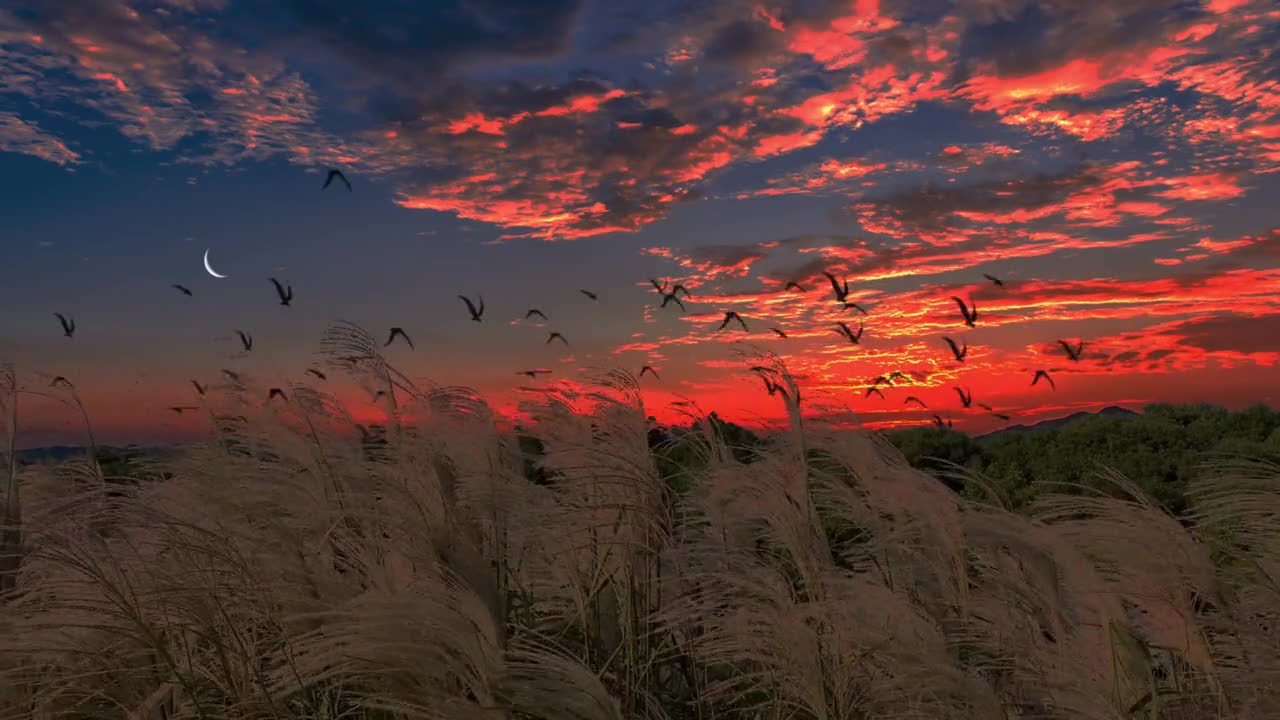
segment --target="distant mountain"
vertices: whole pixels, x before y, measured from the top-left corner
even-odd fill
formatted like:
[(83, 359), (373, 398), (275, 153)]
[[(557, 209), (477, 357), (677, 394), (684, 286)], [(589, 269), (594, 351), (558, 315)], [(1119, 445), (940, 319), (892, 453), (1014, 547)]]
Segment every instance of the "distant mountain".
[(974, 437), (976, 441), (989, 441), (1013, 434), (1022, 434), (1042, 430), (1057, 429), (1091, 417), (1114, 417), (1118, 418), (1139, 417), (1140, 413), (1116, 406), (1107, 406), (1096, 412), (1081, 411), (1062, 417), (1044, 420), (1030, 425), (1014, 425), (983, 435)]
[[(59, 445), (21, 449), (16, 451), (16, 455), (19, 461), (24, 463), (59, 462), (73, 458), (84, 457), (87, 453), (87, 449), (82, 446), (67, 446)], [(170, 446), (146, 446), (130, 445), (125, 447), (113, 446), (102, 446), (98, 448), (100, 457), (105, 456), (114, 456), (119, 457), (144, 455), (149, 456), (159, 456), (171, 453), (176, 449)]]

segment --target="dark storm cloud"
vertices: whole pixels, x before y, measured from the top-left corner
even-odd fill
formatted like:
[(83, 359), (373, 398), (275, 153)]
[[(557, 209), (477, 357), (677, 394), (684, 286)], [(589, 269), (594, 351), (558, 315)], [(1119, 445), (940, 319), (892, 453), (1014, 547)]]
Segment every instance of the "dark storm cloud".
[(1032, 74), (1080, 57), (1091, 57), (1127, 48), (1160, 42), (1170, 29), (1184, 25), (1205, 14), (1200, 0), (1134, 0), (1122, 3), (1086, 2), (1075, 0), (1042, 0), (1038, 2), (1023, 0), (975, 0), (958, 3), (957, 12), (971, 20), (961, 45), (962, 56), (972, 63), (991, 64), (997, 75), (1010, 76)]
[(1280, 352), (1280, 314), (1252, 317), (1233, 314), (1226, 314), (1213, 317), (1191, 320), (1167, 330), (1163, 334), (1181, 338), (1184, 344), (1211, 352), (1238, 352), (1246, 354)]
[(1009, 180), (992, 181), (968, 185), (927, 186), (895, 193), (877, 199), (873, 198), (853, 206), (856, 211), (888, 216), (904, 225), (924, 229), (939, 229), (948, 225), (954, 213), (961, 212), (1003, 215), (1020, 210), (1032, 210), (1049, 207), (1060, 203), (1072, 194), (1101, 183), (1104, 177), (1096, 167), (1086, 164), (1075, 169), (1056, 174), (1041, 174)]
[(404, 78), (422, 82), (465, 61), (496, 57), (539, 58), (551, 56), (565, 49), (585, 0), (435, 0), (426, 3), (413, 0), (383, 0), (367, 3), (353, 3), (348, 0), (284, 0), (272, 11), (261, 3), (247, 3), (237, 15), (249, 22), (273, 23), (272, 29), (298, 41), (318, 41), (352, 63), (384, 79)]

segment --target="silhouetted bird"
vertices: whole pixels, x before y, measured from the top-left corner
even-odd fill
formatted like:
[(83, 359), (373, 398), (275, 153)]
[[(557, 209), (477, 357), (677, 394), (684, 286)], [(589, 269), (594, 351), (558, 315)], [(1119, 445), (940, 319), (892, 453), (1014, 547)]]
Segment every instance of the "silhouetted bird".
[(1031, 384), (1034, 387), (1042, 377), (1049, 383), (1052, 388), (1056, 390), (1056, 384), (1047, 371), (1041, 369), (1036, 371)]
[(927, 405), (923, 401), (918, 398), (914, 396), (909, 396), (904, 400), (904, 404), (912, 403), (913, 402), (919, 405), (923, 409), (927, 409)]
[(936, 426), (940, 428), (948, 428), (952, 427), (951, 419), (948, 419), (944, 422), (942, 418), (938, 415), (934, 414), (933, 416), (934, 420)]
[(1005, 421), (1011, 420), (1011, 416), (1009, 415), (997, 412), (989, 405), (982, 403), (978, 403), (976, 404), (993, 416)]
[(76, 329), (76, 325), (73, 318), (66, 317), (60, 313), (54, 313), (55, 316), (59, 321), (62, 327), (65, 336), (69, 338), (73, 336)]
[(269, 389), (268, 402), (277, 397), (287, 402), (287, 398), (285, 394), (282, 389), (273, 387)]
[(268, 278), (274, 287), (282, 305), (289, 306), (293, 298), (293, 291), (291, 285), (286, 288), (275, 278)]
[(1079, 361), (1081, 357), (1084, 344), (1084, 340), (1079, 340), (1074, 347), (1064, 340), (1058, 340), (1059, 344), (1063, 347), (1071, 361)]
[(566, 339), (561, 333), (557, 332), (550, 332), (545, 344), (549, 344), (558, 338), (566, 347), (570, 345), (569, 344)]
[(686, 299), (691, 293), (681, 284), (678, 283), (671, 287), (671, 294), (676, 294), (680, 292), (684, 292)]
[(957, 386), (953, 388), (959, 397), (964, 408), (970, 408), (972, 401), (972, 397), (971, 393)]
[(327, 379), (327, 375), (317, 369), (313, 368), (308, 368), (305, 373), (311, 374), (323, 381)]
[(860, 323), (859, 330), (855, 334), (845, 322), (837, 322), (838, 327), (837, 331), (848, 339), (853, 344), (859, 344), (864, 331), (864, 326)]
[(535, 369), (531, 370), (518, 371), (517, 374), (525, 375), (535, 380), (539, 374), (549, 374), (553, 371), (546, 369)]
[(479, 302), (478, 308), (470, 299), (465, 296), (459, 295), (457, 296), (465, 303), (473, 321), (481, 322), (483, 313), (485, 308), (482, 296), (478, 296)]
[(246, 353), (252, 350), (253, 342), (252, 336), (241, 330), (237, 330), (235, 331), (239, 338)]
[(948, 344), (955, 358), (959, 362), (964, 362), (966, 356), (968, 351), (967, 342), (961, 341), (964, 343), (962, 347), (957, 345), (953, 339), (944, 336), (942, 339)]
[(889, 374), (889, 381), (892, 382), (899, 379), (906, 382), (911, 382), (911, 378), (903, 372), (895, 370)]
[(958, 297), (952, 295), (951, 299), (960, 307), (964, 320), (964, 324), (970, 327), (975, 327), (975, 323), (978, 316), (976, 305), (970, 300), (970, 304), (966, 305), (965, 301)]
[(350, 192), (352, 188), (349, 181), (341, 171), (336, 169), (329, 169), (324, 183), (321, 190), (327, 189), (335, 178), (340, 180)]
[(845, 302), (849, 292), (848, 281), (844, 280), (843, 282), (838, 281), (833, 274), (823, 270), (823, 274), (830, 280), (837, 302)]
[(680, 308), (683, 312), (687, 312), (686, 308), (683, 303), (676, 294), (674, 292), (663, 295), (663, 300), (660, 307), (665, 307), (670, 302), (674, 301)]
[(400, 327), (392, 327), (390, 329), (388, 338), (383, 347), (389, 346), (397, 336), (401, 337), (404, 341), (411, 349), (414, 349), (414, 345), (412, 341), (405, 331)]
[(191, 383), (195, 389), (198, 395), (204, 396), (206, 392), (206, 387), (201, 385), (200, 383), (193, 379), (192, 378)]
[(783, 338), (788, 338), (787, 334), (782, 330), (776, 327), (769, 328), (780, 337)]
[(883, 392), (876, 386), (869, 387), (864, 395), (864, 399), (869, 398), (872, 393), (876, 394), (880, 396), (882, 400), (885, 399)]
[(536, 308), (531, 308), (533, 309), (528, 310), (525, 316), (526, 320), (536, 316), (540, 317), (544, 321), (548, 320), (547, 316), (540, 310)]
[(984, 273), (982, 276), (991, 282), (998, 287), (1003, 287), (1004, 285), (1003, 281), (996, 277), (992, 275)]
[(185, 411), (192, 411), (200, 409), (194, 406), (172, 406), (168, 408), (176, 414), (181, 414)]
[(801, 292), (808, 292), (805, 288), (796, 282), (794, 281), (788, 281), (784, 288), (784, 292), (793, 289), (797, 290)]
[(183, 294), (187, 296), (192, 296), (193, 294), (191, 290), (184, 286), (179, 284), (174, 284), (170, 286)]
[(69, 380), (62, 376), (57, 376), (52, 379), (49, 385), (51, 387), (55, 387), (60, 384), (65, 385), (68, 387), (73, 387)]
[(665, 281), (660, 284), (657, 280), (651, 278), (650, 281), (656, 291), (660, 294), (666, 294), (666, 287), (667, 283)]
[(864, 315), (868, 314), (867, 310), (859, 304), (850, 302), (844, 302), (844, 309), (855, 309), (859, 311)]
[(749, 328), (741, 316), (740, 317), (736, 311), (725, 311), (723, 320), (717, 331), (722, 330), (731, 322), (736, 320), (739, 323), (743, 330), (749, 332)]
[(593, 301), (597, 301), (598, 297), (596, 293), (583, 289), (581, 289), (578, 291)]
[(657, 372), (653, 367), (649, 365), (644, 365), (641, 369), (639, 373), (639, 377), (643, 377), (647, 371), (651, 375), (656, 379), (660, 379), (660, 378)]

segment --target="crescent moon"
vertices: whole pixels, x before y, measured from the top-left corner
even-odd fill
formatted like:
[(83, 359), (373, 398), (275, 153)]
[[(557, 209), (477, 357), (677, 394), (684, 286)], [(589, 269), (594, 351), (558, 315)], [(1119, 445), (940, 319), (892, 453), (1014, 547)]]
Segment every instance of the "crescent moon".
[(206, 250), (203, 261), (206, 271), (212, 276), (216, 278), (224, 278), (228, 276), (218, 274), (211, 266), (209, 260), (209, 249)]

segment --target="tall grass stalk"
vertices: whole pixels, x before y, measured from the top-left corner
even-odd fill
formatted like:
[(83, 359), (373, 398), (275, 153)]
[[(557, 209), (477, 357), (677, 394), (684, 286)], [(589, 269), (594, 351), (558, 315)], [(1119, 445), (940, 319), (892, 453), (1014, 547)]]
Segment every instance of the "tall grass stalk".
[(245, 399), (262, 396), (249, 380), (208, 393), (211, 437), (155, 473), (114, 483), (107, 503), (99, 489), (68, 482), (57, 467), (16, 463), (17, 378), (0, 371), (0, 403), (6, 423), (3, 604), (0, 608), (0, 718), (291, 718), (561, 720), (804, 720), (1078, 718), (1113, 720), (1265, 719), (1280, 714), (1280, 467), (1220, 462), (1191, 487), (1191, 515), (1172, 518), (1121, 476), (1106, 474), (1116, 491), (1105, 496), (1047, 493), (1024, 514), (962, 498), (937, 479), (910, 467), (881, 437), (801, 417), (800, 389), (779, 363), (789, 422), (744, 462), (707, 417), (686, 437), (688, 467), (662, 470), (650, 445), (645, 407), (634, 376), (602, 371), (593, 393), (553, 393), (525, 405), (530, 452), (473, 391), (411, 380), (388, 364), (365, 331), (343, 323), (326, 334), (322, 349), (334, 366), (387, 397), (391, 426), (384, 435), (358, 426), (334, 398), (307, 386), (291, 386), (288, 403), (264, 408)]

